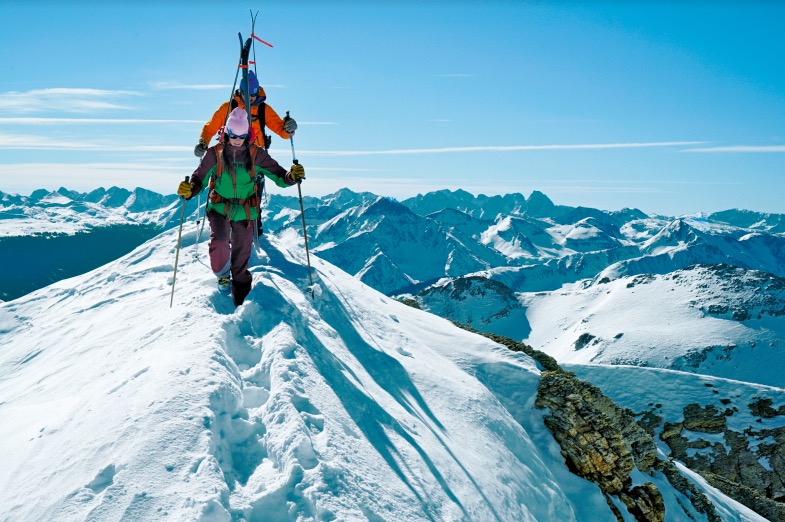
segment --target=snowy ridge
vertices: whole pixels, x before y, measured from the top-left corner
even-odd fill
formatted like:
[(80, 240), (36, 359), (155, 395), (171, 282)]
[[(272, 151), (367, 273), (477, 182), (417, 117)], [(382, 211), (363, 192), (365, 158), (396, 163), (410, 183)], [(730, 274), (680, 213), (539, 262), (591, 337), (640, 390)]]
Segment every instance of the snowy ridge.
[[(264, 245), (266, 256), (254, 265), (255, 287), (245, 305), (237, 310), (214, 289), (213, 275), (193, 254), (194, 231), (187, 231), (180, 259), (175, 308), (168, 308), (174, 232), (165, 233), (117, 261), (88, 274), (63, 281), (0, 307), (0, 376), (2, 457), (0, 516), (21, 520), (148, 519), (211, 520), (282, 518), (421, 520), (586, 520), (608, 511), (598, 488), (568, 473), (532, 404), (540, 372), (532, 360), (439, 319), (386, 298), (328, 264), (312, 257), (322, 292), (318, 301), (310, 302), (302, 290), (307, 276), (294, 233)], [(502, 406), (511, 399), (519, 402), (514, 413)]]
[[(723, 263), (785, 276), (785, 238), (779, 232), (784, 216), (743, 211), (729, 211), (707, 215), (702, 213), (674, 218), (647, 216), (634, 208), (612, 212), (582, 207), (555, 206), (543, 193), (533, 192), (527, 200), (520, 193), (503, 196), (474, 196), (464, 191), (439, 191), (401, 201), (343, 189), (321, 198), (303, 197), (311, 246), (327, 260), (384, 293), (418, 292), (444, 277), (461, 277), (482, 271), (517, 292), (550, 291), (586, 278), (610, 278), (649, 273), (664, 274), (699, 263)], [(61, 189), (53, 193), (41, 190), (26, 198), (0, 193), (0, 237), (47, 233), (71, 233), (112, 224), (147, 224), (165, 228), (179, 223), (180, 209), (176, 196), (161, 196), (139, 188), (132, 192), (114, 188), (83, 194)], [(265, 233), (299, 226), (299, 203), (296, 197), (274, 194), (267, 197), (263, 212)], [(196, 218), (196, 199), (186, 204), (186, 217)]]

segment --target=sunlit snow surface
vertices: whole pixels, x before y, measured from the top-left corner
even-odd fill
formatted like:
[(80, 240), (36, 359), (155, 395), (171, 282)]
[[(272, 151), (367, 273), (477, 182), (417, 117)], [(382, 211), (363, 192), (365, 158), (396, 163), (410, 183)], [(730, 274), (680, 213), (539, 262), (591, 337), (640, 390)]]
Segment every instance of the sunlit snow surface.
[[(308, 277), (300, 237), (293, 231), (261, 241), (264, 252), (252, 262), (255, 285), (245, 304), (237, 309), (219, 292), (206, 261), (206, 244), (196, 245), (191, 223), (183, 234), (173, 308), (169, 308), (176, 231), (166, 232), (117, 261), (82, 276), (67, 279), (0, 307), (0, 520), (394, 520), (615, 521), (597, 487), (571, 474), (533, 404), (539, 373), (532, 360), (427, 313), (397, 303), (312, 255), (315, 301), (308, 296)], [(688, 520), (676, 504), (677, 492), (665, 490), (671, 520)]]
[(524, 295), (531, 332), (526, 342), (552, 355), (561, 362), (633, 365), (674, 369), (775, 386), (785, 386), (785, 321), (780, 310), (785, 302), (785, 289), (780, 288), (780, 282), (768, 274), (729, 268), (722, 270), (712, 267), (696, 267), (663, 275), (646, 275), (623, 278), (601, 284), (583, 282), (565, 286), (556, 292)]
[[(253, 266), (255, 285), (246, 304), (237, 309), (215, 289), (214, 276), (203, 262), (207, 246), (200, 245), (201, 261), (194, 258), (194, 231), (186, 231), (178, 269), (174, 308), (169, 308), (175, 232), (165, 233), (112, 264), (2, 305), (0, 319), (0, 431), (2, 460), (0, 518), (19, 520), (129, 519), (229, 520), (232, 514), (267, 520), (289, 519), (482, 520), (585, 520), (589, 513), (606, 511), (598, 488), (569, 474), (532, 405), (539, 375), (531, 359), (452, 326), (448, 322), (390, 300), (312, 256), (321, 294), (314, 302), (306, 295), (307, 273), (295, 233), (263, 244), (265, 253)], [(516, 400), (515, 417), (502, 403)]]

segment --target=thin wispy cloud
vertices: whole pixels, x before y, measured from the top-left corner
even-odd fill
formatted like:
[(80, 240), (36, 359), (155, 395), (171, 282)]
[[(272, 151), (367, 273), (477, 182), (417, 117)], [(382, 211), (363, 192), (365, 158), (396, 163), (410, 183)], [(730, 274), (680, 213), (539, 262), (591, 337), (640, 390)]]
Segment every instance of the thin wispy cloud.
[[(195, 167), (186, 165), (163, 165), (159, 162), (137, 164), (131, 163), (32, 163), (0, 164), (0, 179), (9, 181), (1, 188), (4, 192), (28, 194), (37, 189), (46, 188), (53, 190), (64, 185), (64, 180), (68, 180), (66, 185), (70, 190), (88, 191), (100, 187), (118, 186), (130, 189), (142, 187), (164, 194), (173, 193), (182, 177), (191, 173)], [(36, 172), (37, 176), (19, 176), (18, 172)]]
[(141, 92), (121, 90), (108, 90), (81, 88), (51, 88), (47, 89), (40, 89), (23, 92), (13, 92), (0, 93), (0, 110), (20, 114), (51, 112), (55, 107), (58, 111), (74, 113), (94, 113), (99, 111), (118, 110), (129, 110), (133, 108), (122, 104), (118, 101), (123, 98), (143, 96)]
[(745, 183), (738, 181), (712, 181), (698, 180), (694, 181), (670, 179), (563, 179), (561, 180), (549, 178), (547, 179), (528, 179), (527, 181), (531, 183), (570, 184), (583, 184), (587, 183), (600, 184), (611, 184), (615, 185), (626, 184), (649, 184), (682, 185), (698, 185), (702, 186), (711, 185), (741, 185)]
[(232, 86), (228, 84), (187, 84), (178, 82), (164, 81), (158, 81), (156, 82), (151, 82), (150, 85), (151, 89), (156, 90), (230, 90)]
[[(390, 178), (366, 176), (362, 178), (362, 189), (379, 195), (387, 195), (402, 199), (426, 193), (446, 189), (454, 190), (459, 188), (474, 194), (506, 194), (514, 191), (508, 182), (477, 184), (465, 184), (455, 185), (441, 181), (412, 177), (400, 177)], [(666, 194), (669, 192), (657, 187), (619, 187), (595, 186), (579, 183), (567, 185), (537, 185), (536, 188), (550, 194)], [(338, 175), (327, 178), (314, 177), (307, 180), (308, 195), (322, 195), (331, 193), (343, 187), (351, 187), (357, 184), (358, 178)], [(517, 189), (523, 193), (528, 190)]]
[[(707, 142), (652, 142), (648, 143), (581, 144), (543, 145), (451, 147), (422, 149), (399, 149), (368, 151), (332, 151), (306, 150), (298, 151), (301, 155), (318, 156), (357, 156), (439, 154), (476, 152), (552, 151), (567, 150), (595, 150), (672, 147), (702, 144)], [(37, 135), (15, 134), (0, 134), (0, 149), (61, 150), (82, 150), (156, 152), (166, 151), (170, 152), (192, 150), (190, 146), (146, 145), (119, 145), (111, 141), (67, 140), (55, 139)], [(280, 152), (273, 149), (273, 153)]]
[(80, 151), (121, 151), (144, 152), (176, 152), (193, 151), (192, 147), (188, 146), (164, 145), (127, 145), (108, 140), (88, 140), (84, 139), (70, 140), (56, 139), (44, 136), (15, 134), (0, 134), (0, 149), (29, 150)]
[(615, 186), (611, 187), (605, 186), (595, 186), (585, 184), (581, 185), (562, 185), (538, 186), (538, 190), (544, 191), (549, 194), (590, 194), (597, 193), (604, 194), (608, 193), (621, 194), (660, 194), (668, 192), (659, 188), (649, 187), (633, 187)]
[(499, 152), (532, 151), (577, 150), (595, 150), (618, 149), (671, 147), (679, 147), (704, 144), (707, 142), (646, 142), (642, 143), (580, 144), (531, 145), (450, 147), (419, 149), (399, 149), (368, 151), (334, 151), (304, 150), (300, 153), (318, 156), (354, 156), (389, 155), (436, 154), (474, 152)]
[[(362, 168), (336, 167), (309, 167), (309, 171), (332, 172), (357, 172), (361, 173), (368, 172), (389, 172), (388, 169)], [(275, 151), (270, 151), (273, 153)]]
[(184, 124), (205, 123), (201, 120), (152, 119), (92, 118), (61, 118), (39, 117), (0, 117), (0, 125), (50, 125), (55, 124), (59, 125), (66, 124)]
[(712, 152), (727, 153), (780, 153), (785, 152), (785, 145), (759, 146), (738, 145), (736, 146), (727, 146), (709, 147), (689, 149), (685, 152), (704, 152), (708, 153)]
[[(228, 93), (232, 88), (232, 84), (189, 84), (180, 82), (168, 81), (157, 81), (149, 83), (151, 89), (156, 91), (167, 90), (226, 90)], [(286, 84), (266, 84), (262, 82), (262, 86), (266, 89), (279, 89), (286, 88)], [(239, 87), (239, 80), (236, 86)]]

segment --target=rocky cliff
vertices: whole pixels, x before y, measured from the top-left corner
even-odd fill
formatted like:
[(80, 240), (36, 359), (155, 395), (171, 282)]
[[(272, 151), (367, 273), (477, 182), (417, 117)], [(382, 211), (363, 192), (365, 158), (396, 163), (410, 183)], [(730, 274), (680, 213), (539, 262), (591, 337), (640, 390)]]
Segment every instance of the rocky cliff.
[[(544, 421), (560, 445), (567, 464), (575, 473), (597, 484), (606, 495), (609, 505), (620, 522), (624, 519), (613, 501), (614, 497), (622, 501), (637, 521), (658, 522), (667, 520), (662, 494), (652, 482), (634, 485), (632, 473), (635, 469), (651, 475), (655, 471), (661, 471), (672, 484), (690, 500), (695, 510), (706, 515), (711, 522), (721, 520), (707, 498), (680, 475), (671, 462), (658, 459), (655, 442), (636, 422), (631, 411), (621, 409), (594, 386), (565, 371), (546, 371), (542, 375), (535, 405), (548, 410)], [(687, 507), (681, 506), (687, 513)]]

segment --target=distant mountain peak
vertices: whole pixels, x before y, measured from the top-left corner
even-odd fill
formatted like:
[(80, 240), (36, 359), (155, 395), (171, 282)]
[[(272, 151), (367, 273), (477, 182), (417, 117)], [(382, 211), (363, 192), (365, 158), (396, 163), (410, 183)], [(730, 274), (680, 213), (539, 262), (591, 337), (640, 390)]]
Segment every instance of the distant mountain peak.
[(393, 199), (381, 196), (367, 206), (363, 214), (368, 215), (386, 214), (393, 215), (412, 215), (414, 214), (409, 208)]
[(50, 191), (49, 191), (45, 189), (38, 189), (34, 191), (30, 195), (29, 199), (32, 201), (39, 201), (44, 198), (50, 194)]
[(539, 218), (554, 217), (556, 206), (546, 195), (539, 191), (534, 190), (531, 194), (526, 202), (525, 214)]

